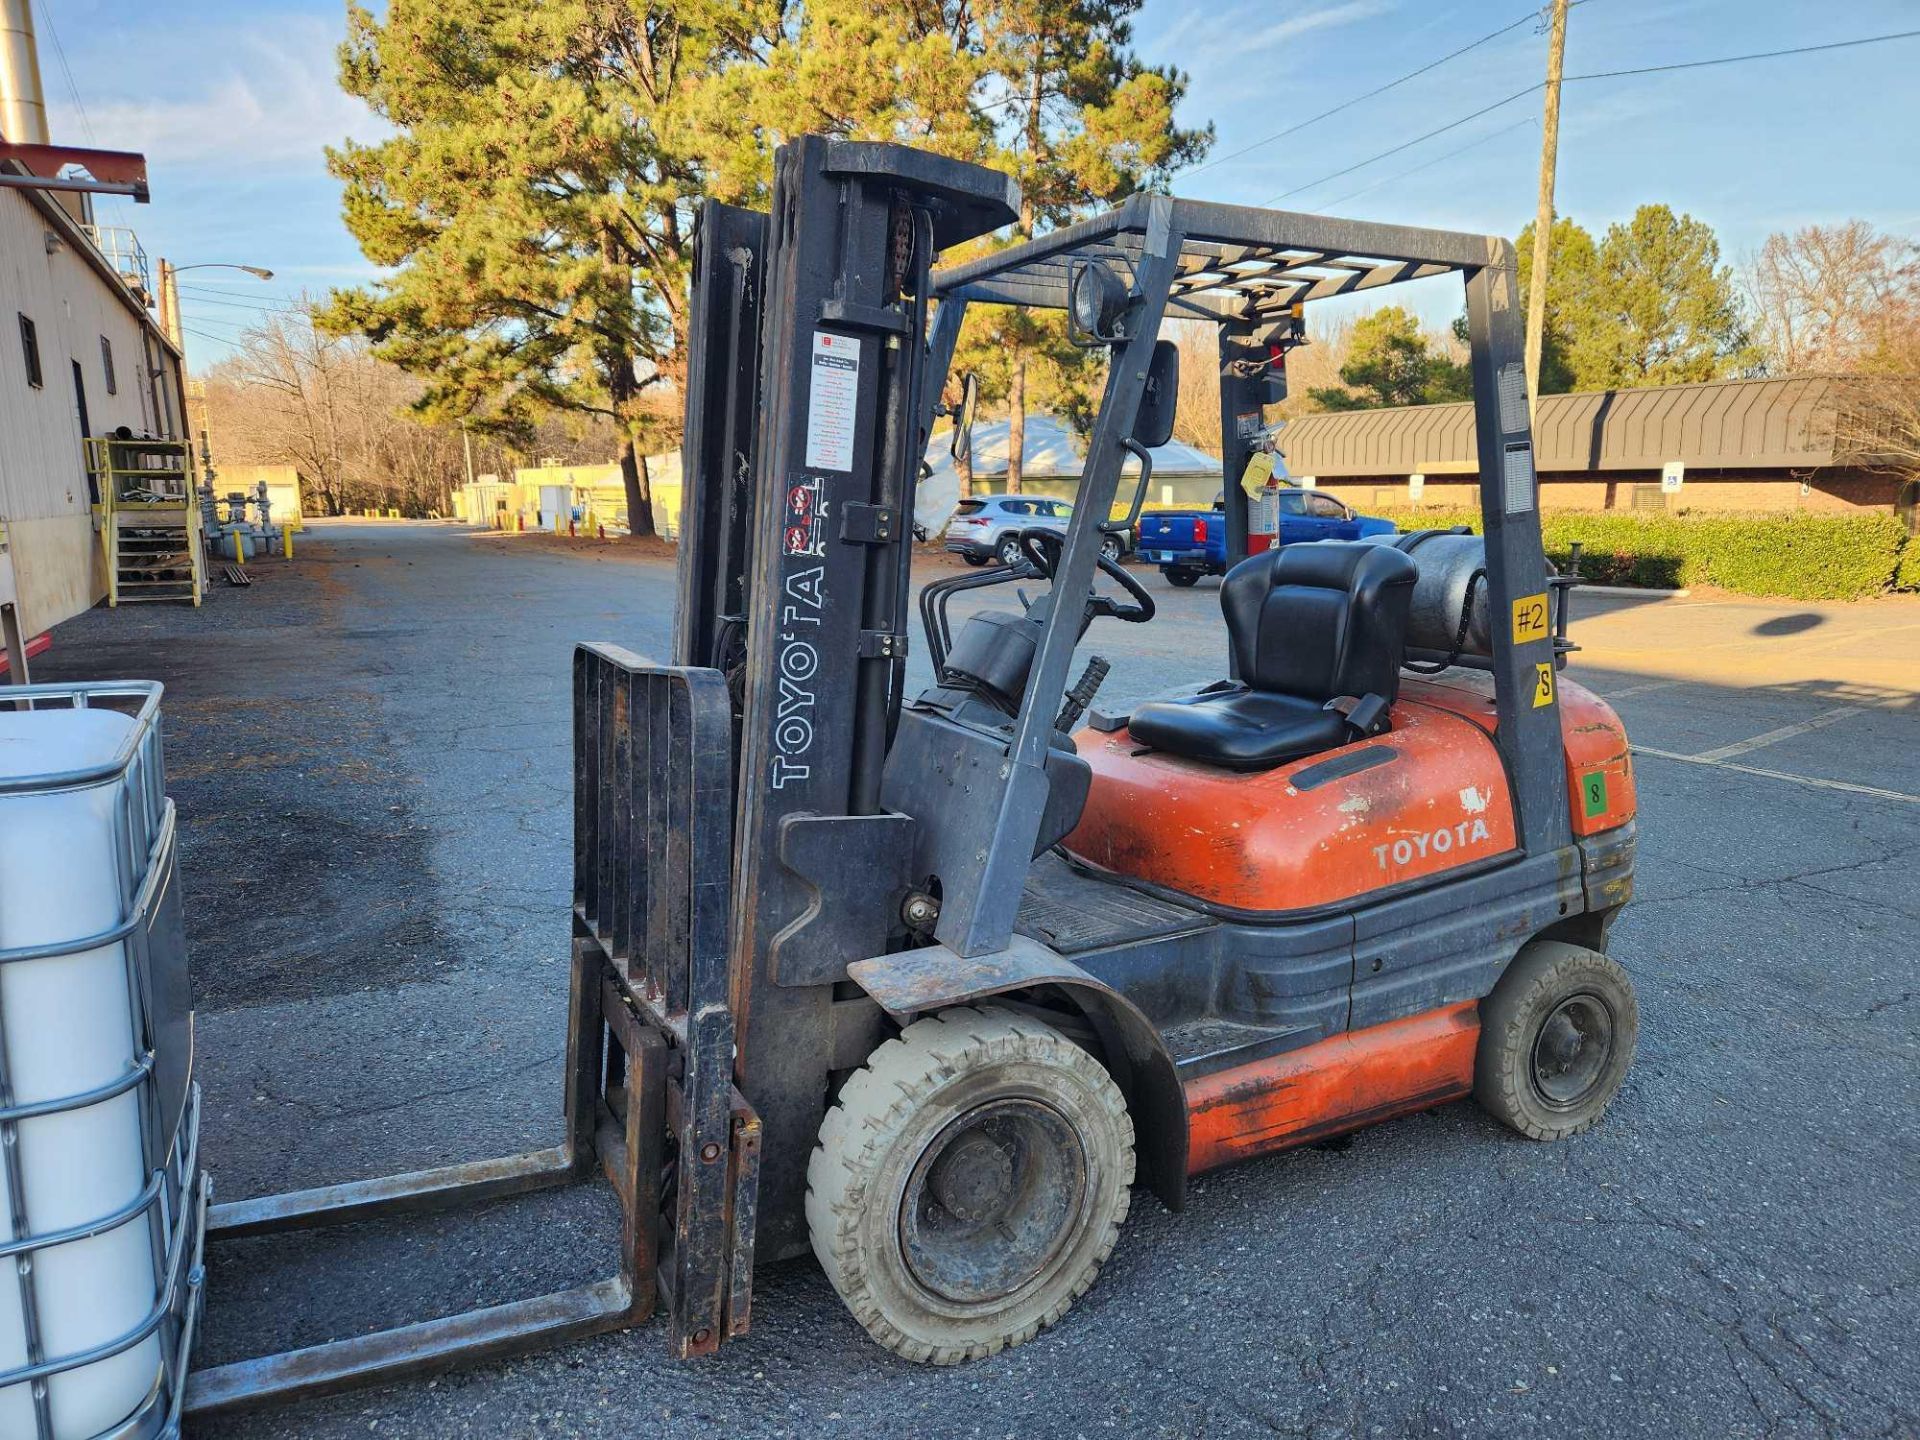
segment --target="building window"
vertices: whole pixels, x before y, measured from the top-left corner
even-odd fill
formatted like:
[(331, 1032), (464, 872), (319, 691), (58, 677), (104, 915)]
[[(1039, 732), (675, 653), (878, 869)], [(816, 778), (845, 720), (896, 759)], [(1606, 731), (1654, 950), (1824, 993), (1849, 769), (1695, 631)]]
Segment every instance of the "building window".
[(110, 340), (103, 335), (99, 339), (106, 390), (109, 395), (117, 394), (117, 382), (113, 354)]
[(28, 384), (35, 389), (43, 388), (44, 380), (36, 327), (34, 321), (21, 312), (18, 317), (22, 346)]

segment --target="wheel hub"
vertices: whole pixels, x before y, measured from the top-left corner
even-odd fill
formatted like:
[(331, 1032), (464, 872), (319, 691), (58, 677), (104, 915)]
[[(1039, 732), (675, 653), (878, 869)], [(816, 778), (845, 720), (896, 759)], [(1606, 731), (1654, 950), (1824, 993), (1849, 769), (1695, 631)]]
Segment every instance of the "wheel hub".
[(962, 1221), (982, 1221), (992, 1219), (1006, 1204), (1012, 1191), (1014, 1157), (992, 1134), (984, 1128), (969, 1130), (956, 1139), (939, 1158), (928, 1173), (928, 1188), (937, 1203), (950, 1215)]
[(1531, 1067), (1534, 1089), (1546, 1104), (1559, 1110), (1577, 1106), (1602, 1080), (1613, 1048), (1613, 1022), (1611, 1012), (1600, 996), (1584, 993), (1568, 997), (1551, 1011), (1541, 1025), (1532, 1048)]
[(962, 1304), (994, 1303), (1042, 1274), (1072, 1234), (1088, 1201), (1087, 1155), (1075, 1131), (1057, 1111), (1040, 1100), (1020, 1098), (992, 1102), (961, 1114), (932, 1139), (910, 1173), (901, 1202), (899, 1234), (902, 1253), (913, 1279), (935, 1295)]

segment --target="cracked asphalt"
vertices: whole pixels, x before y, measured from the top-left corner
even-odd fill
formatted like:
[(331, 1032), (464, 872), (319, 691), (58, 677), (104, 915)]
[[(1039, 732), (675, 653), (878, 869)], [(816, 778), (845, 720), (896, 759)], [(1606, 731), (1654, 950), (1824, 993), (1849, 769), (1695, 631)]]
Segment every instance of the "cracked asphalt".
[[(1905, 1436), (1920, 1433), (1916, 864), (1920, 843), (1920, 605), (1800, 606), (1589, 598), (1573, 633), (1589, 647), (1570, 674), (1615, 699), (1641, 752), (1639, 893), (1614, 933), (1642, 1001), (1640, 1056), (1620, 1100), (1594, 1132), (1554, 1147), (1521, 1142), (1463, 1103), (1204, 1178), (1177, 1218), (1143, 1192), (1103, 1278), (1060, 1326), (1018, 1351), (947, 1372), (906, 1365), (867, 1343), (810, 1261), (762, 1268), (751, 1336), (696, 1366), (666, 1361), (658, 1325), (471, 1371), (196, 1428), (204, 1437), (793, 1435), (1088, 1436)], [(180, 808), (209, 1161), (225, 1199), (548, 1145), (558, 1136), (571, 830), (567, 675), (572, 642), (600, 638), (664, 656), (671, 627), (672, 565), (609, 547), (489, 538), (444, 525), (316, 525), (292, 564), (258, 563), (250, 590), (215, 589), (206, 607), (99, 610), (61, 627), (35, 678), (163, 678), (171, 790)], [(593, 1187), (430, 1220), (218, 1249), (200, 1361), (213, 1363), (574, 1283), (610, 1264), (616, 1218), (607, 1194)], [(1222, 644), (1213, 584), (1177, 593), (1147, 574), (1164, 619), (1149, 628), (1101, 626), (1090, 643), (1115, 661), (1109, 704), (1217, 673)]]

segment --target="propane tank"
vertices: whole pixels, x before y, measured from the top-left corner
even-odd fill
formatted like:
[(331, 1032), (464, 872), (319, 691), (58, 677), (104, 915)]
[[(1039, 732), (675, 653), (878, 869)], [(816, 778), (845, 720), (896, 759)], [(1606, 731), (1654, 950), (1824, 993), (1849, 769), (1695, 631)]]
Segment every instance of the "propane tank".
[[(1407, 643), (1412, 649), (1489, 657), (1492, 649), (1484, 541), (1470, 532), (1424, 530), (1391, 537), (1391, 543), (1415, 560), (1418, 573), (1410, 605)], [(1463, 613), (1466, 618), (1466, 631), (1461, 635)]]

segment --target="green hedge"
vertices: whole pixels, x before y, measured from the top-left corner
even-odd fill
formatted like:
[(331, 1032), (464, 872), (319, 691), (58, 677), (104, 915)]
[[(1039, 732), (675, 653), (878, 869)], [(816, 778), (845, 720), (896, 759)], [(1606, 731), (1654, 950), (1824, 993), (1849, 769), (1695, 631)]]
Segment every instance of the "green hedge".
[[(1655, 588), (1715, 586), (1741, 594), (1809, 600), (1866, 598), (1893, 588), (1920, 588), (1920, 539), (1907, 537), (1903, 524), (1890, 513), (1827, 515), (1796, 513), (1715, 514), (1566, 511), (1543, 515), (1543, 536), (1549, 557), (1564, 570), (1574, 541), (1583, 543), (1582, 578), (1592, 583)], [(1384, 511), (1403, 531), (1466, 524), (1479, 529), (1478, 512), (1438, 508)]]

